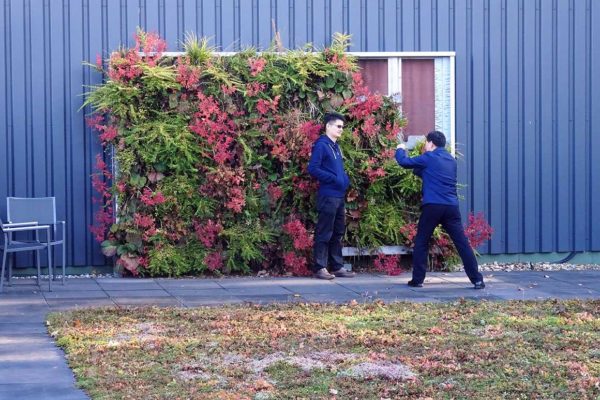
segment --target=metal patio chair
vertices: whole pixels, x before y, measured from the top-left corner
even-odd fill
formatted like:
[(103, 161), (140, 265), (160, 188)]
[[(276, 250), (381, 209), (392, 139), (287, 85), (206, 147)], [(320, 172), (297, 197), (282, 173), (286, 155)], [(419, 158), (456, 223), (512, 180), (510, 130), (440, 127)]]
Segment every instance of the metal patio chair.
[[(65, 221), (58, 221), (56, 214), (56, 202), (55, 197), (25, 198), (13, 197), (7, 197), (7, 218), (9, 223), (18, 223), (30, 221), (34, 221), (42, 225), (50, 225), (50, 236), (47, 241), (50, 253), (50, 259), (53, 260), (58, 257), (53, 257), (52, 246), (62, 246), (62, 284), (65, 285), (66, 253), (66, 225)], [(49, 273), (50, 277), (55, 278), (52, 272), (55, 269), (53, 264), (49, 266)]]
[[(41, 263), (40, 250), (47, 249), (48, 263), (51, 269), (51, 253), (48, 241), (44, 242), (39, 239), (39, 232), (46, 232), (46, 240), (50, 239), (50, 225), (39, 225), (36, 221), (31, 221), (16, 223), (3, 223), (0, 219), (0, 228), (4, 237), (4, 241), (0, 248), (2, 252), (2, 264), (0, 276), (0, 292), (2, 292), (4, 283), (5, 271), (8, 255), (9, 253), (13, 253), (27, 251), (36, 251), (37, 269), (37, 284), (40, 285), (41, 267)], [(35, 233), (35, 240), (31, 240), (23, 241), (14, 239), (13, 234), (18, 233)], [(9, 264), (8, 278), (9, 283), (12, 275), (12, 263), (8, 260)], [(51, 290), (51, 272), (49, 278), (49, 290)]]

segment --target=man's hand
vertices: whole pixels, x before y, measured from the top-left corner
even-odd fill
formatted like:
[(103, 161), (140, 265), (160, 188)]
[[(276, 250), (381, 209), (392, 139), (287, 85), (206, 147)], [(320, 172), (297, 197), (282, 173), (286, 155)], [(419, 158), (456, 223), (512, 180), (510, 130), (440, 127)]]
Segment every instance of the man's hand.
[(397, 149), (401, 149), (406, 150), (406, 145), (403, 143), (401, 143), (397, 145)]
[(401, 132), (398, 132), (396, 138), (398, 143), (402, 143), (406, 142), (403, 132), (399, 131)]

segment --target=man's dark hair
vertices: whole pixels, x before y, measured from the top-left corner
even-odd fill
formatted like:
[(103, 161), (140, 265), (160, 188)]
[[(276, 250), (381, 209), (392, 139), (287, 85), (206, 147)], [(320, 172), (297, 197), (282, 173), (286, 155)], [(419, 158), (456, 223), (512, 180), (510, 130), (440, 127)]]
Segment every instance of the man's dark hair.
[(437, 147), (445, 147), (446, 143), (446, 139), (444, 134), (442, 132), (436, 131), (432, 131), (427, 134), (426, 139), (427, 141), (431, 142)]
[(336, 113), (332, 112), (334, 113), (326, 113), (323, 118), (324, 122), (325, 126), (326, 125), (332, 121), (340, 120), (343, 122), (345, 122), (345, 118), (342, 114)]

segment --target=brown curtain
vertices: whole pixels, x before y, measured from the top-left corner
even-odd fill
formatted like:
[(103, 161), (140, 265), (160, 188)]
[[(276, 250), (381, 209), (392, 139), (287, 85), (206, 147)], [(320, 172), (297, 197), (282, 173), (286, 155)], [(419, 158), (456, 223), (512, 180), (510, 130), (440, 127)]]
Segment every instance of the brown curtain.
[(388, 95), (388, 63), (387, 59), (364, 59), (358, 60), (358, 64), (361, 69), (361, 71), (365, 85), (374, 93), (379, 93), (384, 95)]
[(435, 102), (434, 79), (434, 59), (402, 59), (402, 109), (404, 116), (408, 119), (408, 124), (404, 131), (405, 135), (424, 135), (434, 129), (435, 125)]

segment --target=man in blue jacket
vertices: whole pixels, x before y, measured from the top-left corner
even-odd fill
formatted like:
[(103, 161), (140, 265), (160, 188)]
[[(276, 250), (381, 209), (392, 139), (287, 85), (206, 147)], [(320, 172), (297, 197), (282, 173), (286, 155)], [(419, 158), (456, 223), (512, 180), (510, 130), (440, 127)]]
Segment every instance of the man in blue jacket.
[(453, 241), (463, 263), (465, 271), (475, 289), (481, 289), (485, 287), (474, 253), (464, 232), (460, 214), (456, 187), (457, 165), (453, 156), (445, 150), (446, 140), (442, 132), (432, 131), (426, 136), (425, 153), (416, 157), (408, 157), (405, 144), (398, 144), (395, 156), (399, 166), (412, 169), (415, 174), (422, 178), (422, 190), (423, 194), (421, 210), (413, 252), (413, 266), (412, 279), (407, 284), (412, 287), (422, 287), (426, 272), (428, 249), (429, 241), (436, 226), (441, 224)]
[(345, 232), (345, 197), (349, 184), (349, 178), (344, 169), (343, 155), (337, 141), (342, 136), (345, 119), (343, 115), (335, 113), (331, 113), (324, 116), (325, 133), (316, 140), (313, 146), (308, 168), (309, 173), (318, 180), (320, 184), (317, 199), (318, 222), (315, 228), (314, 243), (314, 263), (312, 268), (315, 278), (324, 279), (332, 279), (336, 277), (355, 277), (354, 273), (343, 269), (342, 246), (341, 241)]

